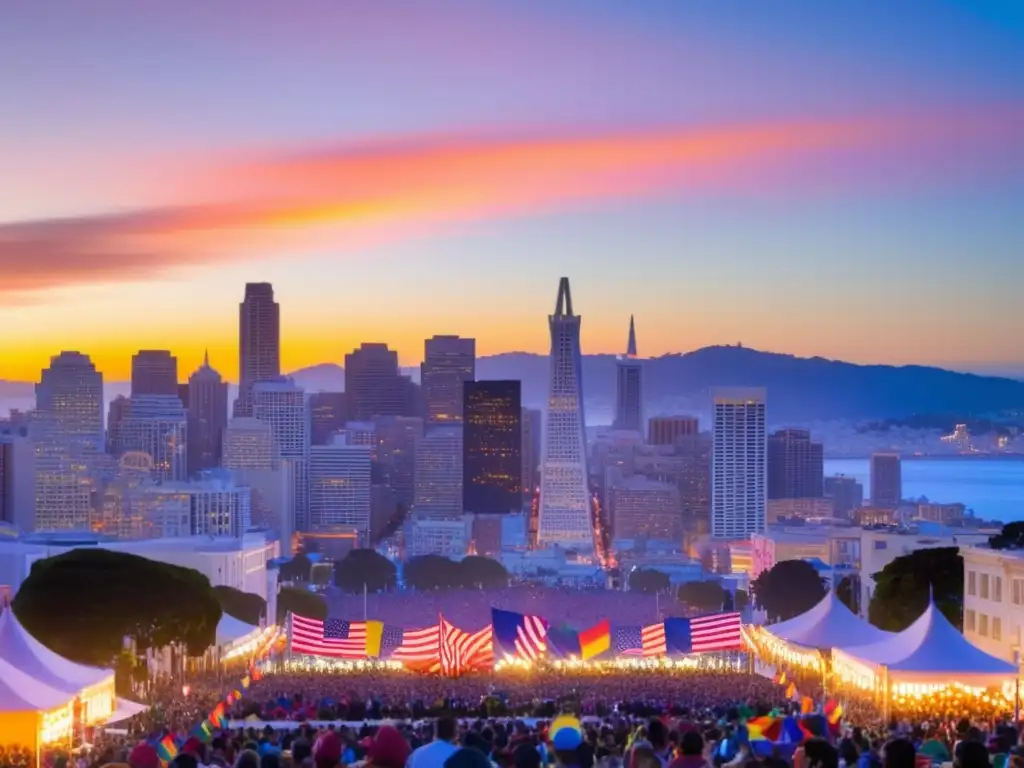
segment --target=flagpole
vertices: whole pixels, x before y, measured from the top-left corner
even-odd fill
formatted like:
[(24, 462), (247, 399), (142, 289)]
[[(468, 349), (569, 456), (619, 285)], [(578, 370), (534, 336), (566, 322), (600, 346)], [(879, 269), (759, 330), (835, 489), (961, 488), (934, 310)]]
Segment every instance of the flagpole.
[(368, 592), (367, 583), (368, 582), (364, 581), (364, 598), (363, 602), (364, 612), (364, 622), (368, 621), (367, 598)]

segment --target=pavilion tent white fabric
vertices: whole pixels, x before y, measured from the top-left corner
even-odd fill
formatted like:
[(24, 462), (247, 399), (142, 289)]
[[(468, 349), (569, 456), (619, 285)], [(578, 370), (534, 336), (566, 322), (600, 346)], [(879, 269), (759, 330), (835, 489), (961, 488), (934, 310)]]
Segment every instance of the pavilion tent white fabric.
[(892, 633), (881, 630), (858, 617), (830, 590), (822, 600), (808, 611), (793, 618), (764, 628), (768, 632), (778, 638), (803, 647), (826, 649), (868, 645), (886, 641), (894, 636)]
[(105, 720), (105, 725), (116, 724), (148, 710), (150, 706), (117, 697), (115, 710), (111, 716)]
[(258, 635), (262, 630), (257, 626), (249, 624), (229, 615), (225, 612), (218, 623), (216, 630), (216, 640), (218, 647), (230, 646)]
[(37, 680), (7, 661), (0, 659), (0, 713), (41, 712), (53, 710), (67, 705), (76, 697), (72, 694), (53, 688)]
[(968, 641), (930, 601), (928, 607), (922, 615), (906, 629), (881, 642), (868, 645), (845, 647), (840, 653), (861, 664), (887, 667), (889, 680), (896, 682), (953, 682), (982, 687), (994, 685), (1016, 677), (1017, 671), (1013, 664), (985, 652)]
[(49, 649), (33, 637), (17, 619), (10, 607), (0, 612), (0, 659), (43, 684), (59, 691), (74, 695), (87, 688), (112, 680), (114, 670), (78, 664), (68, 660)]

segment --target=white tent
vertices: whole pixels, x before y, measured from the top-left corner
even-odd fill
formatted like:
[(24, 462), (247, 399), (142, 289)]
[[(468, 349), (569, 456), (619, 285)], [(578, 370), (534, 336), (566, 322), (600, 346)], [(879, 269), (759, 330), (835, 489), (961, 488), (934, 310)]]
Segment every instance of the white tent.
[(229, 647), (248, 640), (257, 637), (262, 630), (257, 626), (249, 624), (227, 614), (223, 613), (216, 629), (216, 641), (219, 648)]
[(116, 708), (112, 715), (105, 720), (105, 725), (116, 724), (148, 710), (149, 706), (120, 698), (116, 698)]
[(822, 600), (811, 609), (793, 618), (774, 625), (767, 625), (763, 629), (778, 638), (804, 647), (826, 649), (868, 645), (885, 641), (892, 638), (893, 634), (879, 629), (859, 618), (830, 590)]
[(72, 694), (53, 688), (35, 679), (5, 660), (0, 659), (0, 712), (6, 713), (23, 712), (41, 712), (53, 710), (68, 704), (76, 697)]
[(75, 695), (88, 688), (104, 683), (113, 684), (113, 670), (83, 665), (70, 661), (49, 649), (33, 637), (16, 618), (12, 609), (8, 608), (0, 613), (0, 659), (43, 684), (59, 691)]
[(989, 687), (1013, 678), (1017, 673), (1013, 664), (986, 653), (968, 641), (945, 617), (931, 601), (924, 613), (904, 631), (891, 635), (889, 639), (868, 645), (848, 647), (837, 653), (856, 663), (867, 666), (885, 666), (892, 682), (957, 683), (982, 687)]

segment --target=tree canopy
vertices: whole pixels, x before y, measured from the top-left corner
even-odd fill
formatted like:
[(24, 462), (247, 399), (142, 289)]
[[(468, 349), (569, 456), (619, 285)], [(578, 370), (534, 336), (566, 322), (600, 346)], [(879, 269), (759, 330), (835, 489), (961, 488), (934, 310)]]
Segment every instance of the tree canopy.
[(207, 577), (194, 570), (148, 559), (136, 555), (97, 548), (81, 548), (35, 562), (28, 577), (20, 587), (13, 603), (15, 614), (31, 634), (60, 655), (80, 663), (104, 666), (112, 664), (123, 647), (125, 637), (132, 637), (140, 650), (180, 643), (193, 655), (201, 655), (215, 642), (216, 628), (223, 612)]
[(901, 631), (915, 621), (927, 608), (930, 591), (939, 610), (957, 627), (961, 627), (964, 588), (963, 575), (963, 562), (958, 547), (918, 549), (895, 559), (874, 575), (875, 585), (868, 612), (870, 622), (883, 630)]
[(480, 556), (468, 556), (457, 562), (439, 555), (426, 555), (413, 558), (406, 563), (403, 575), (406, 584), (418, 590), (427, 590), (497, 588), (508, 586), (509, 574), (503, 565), (494, 559)]
[(776, 563), (772, 568), (761, 573), (750, 585), (757, 606), (764, 610), (772, 621), (786, 620), (807, 611), (820, 601), (826, 594), (824, 583), (814, 566), (803, 560), (784, 560)]
[(266, 612), (267, 606), (266, 600), (255, 594), (242, 591), (228, 586), (220, 585), (213, 587), (213, 592), (221, 608), (224, 613), (248, 624), (259, 625)]
[(277, 598), (277, 622), (282, 624), (289, 612), (311, 619), (324, 620), (328, 617), (328, 605), (322, 596), (302, 588), (294, 587), (282, 587), (279, 591)]
[(735, 593), (734, 604), (734, 609), (737, 611), (744, 611), (750, 602), (748, 591), (743, 589), (737, 589)]
[(638, 568), (630, 571), (628, 579), (628, 590), (647, 594), (654, 594), (669, 590), (671, 586), (668, 575), (658, 570)]
[(1000, 533), (989, 538), (989, 546), (993, 549), (1001, 550), (1010, 549), (1019, 549), (1024, 548), (1024, 521), (1015, 521), (1004, 525)]
[(677, 592), (677, 600), (695, 609), (702, 611), (717, 611), (722, 609), (727, 593), (725, 589), (717, 581), (694, 581), (681, 584)]
[(300, 552), (293, 557), (288, 561), (282, 564), (279, 569), (279, 577), (281, 581), (304, 582), (308, 582), (310, 578), (312, 566), (312, 562), (306, 554)]
[(376, 592), (393, 589), (396, 582), (396, 567), (389, 559), (372, 549), (358, 548), (348, 552), (345, 557), (334, 563), (334, 584), (345, 592), (362, 593), (364, 588), (370, 592)]

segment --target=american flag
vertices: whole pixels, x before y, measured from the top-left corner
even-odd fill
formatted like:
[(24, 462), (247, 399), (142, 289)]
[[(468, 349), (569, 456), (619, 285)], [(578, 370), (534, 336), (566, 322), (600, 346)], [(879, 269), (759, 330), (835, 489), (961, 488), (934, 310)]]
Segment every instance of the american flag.
[(742, 649), (741, 628), (741, 615), (737, 612), (696, 617), (689, 620), (692, 652), (696, 653), (735, 650)]
[(630, 626), (626, 627), (614, 627), (612, 634), (612, 648), (613, 652), (616, 656), (623, 655), (642, 655), (642, 632), (640, 626)]
[(295, 653), (346, 659), (366, 659), (367, 634), (365, 622), (351, 622), (339, 619), (328, 619), (324, 621), (293, 615), (291, 625), (291, 650)]
[(517, 636), (515, 642), (515, 649), (518, 656), (535, 662), (543, 656), (547, 649), (547, 634), (548, 622), (541, 617), (532, 615), (524, 615), (522, 622), (517, 628)]
[(468, 633), (453, 626), (442, 616), (440, 621), (439, 644), (440, 673), (451, 676), (458, 676), (467, 671), (493, 666), (493, 631), (490, 625), (474, 633)]
[(643, 656), (647, 657), (658, 656), (662, 656), (667, 653), (665, 624), (663, 621), (643, 627), (641, 631), (641, 651)]
[[(439, 657), (439, 626), (436, 625), (428, 628), (411, 630), (403, 630), (396, 628), (401, 635), (398, 639), (398, 644), (390, 654), (389, 660), (417, 664), (415, 663), (436, 662)], [(385, 643), (394, 642), (394, 636), (390, 642), (387, 637), (389, 626), (385, 625), (385, 637), (382, 641), (382, 657), (384, 656), (383, 647)]]

